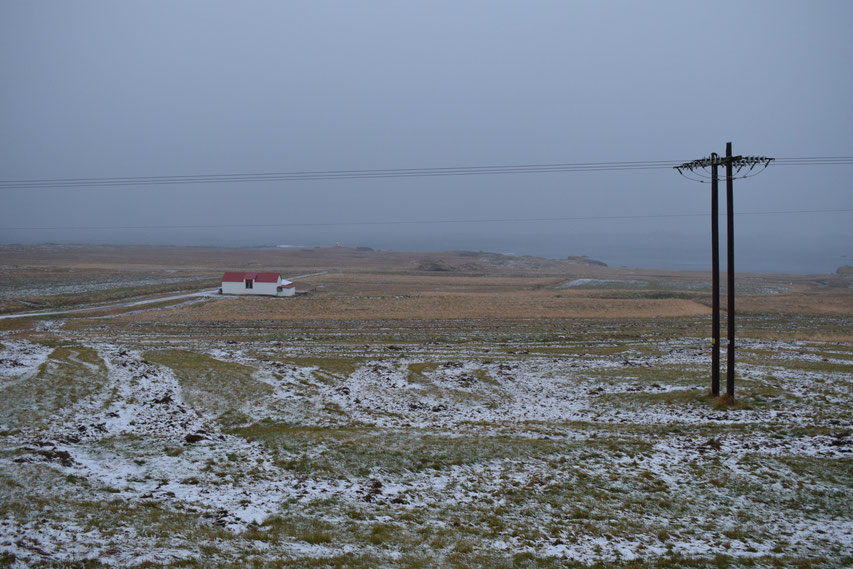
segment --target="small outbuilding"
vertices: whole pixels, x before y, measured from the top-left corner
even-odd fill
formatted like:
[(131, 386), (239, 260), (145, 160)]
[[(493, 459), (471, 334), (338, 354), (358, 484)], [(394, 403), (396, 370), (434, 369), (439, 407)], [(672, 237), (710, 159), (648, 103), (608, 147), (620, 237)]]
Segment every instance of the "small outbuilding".
[(279, 273), (261, 272), (226, 272), (223, 277), (221, 290), (222, 294), (245, 295), (290, 296), (295, 294), (295, 285), (290, 281), (283, 279)]

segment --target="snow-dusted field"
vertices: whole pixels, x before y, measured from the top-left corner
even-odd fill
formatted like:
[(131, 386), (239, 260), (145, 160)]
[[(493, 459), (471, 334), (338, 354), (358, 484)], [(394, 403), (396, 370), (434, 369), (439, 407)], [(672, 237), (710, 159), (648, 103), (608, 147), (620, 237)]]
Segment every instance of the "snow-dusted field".
[(14, 567), (107, 566), (479, 567), (650, 566), (842, 566), (853, 563), (853, 416), (853, 348), (850, 344), (745, 338), (739, 346), (738, 408), (717, 407), (707, 395), (707, 340), (667, 329), (664, 321), (632, 330), (588, 325), (583, 334), (543, 335), (533, 329), (504, 336), (465, 329), (411, 338), (328, 333), (292, 334), (273, 341), (243, 329), (244, 339), (199, 340), (199, 334), (171, 335), (81, 331), (58, 323), (41, 325), (34, 335), (0, 335), (0, 563)]
[(36, 287), (30, 282), (11, 283), (6, 281), (0, 293), (0, 298), (29, 297), (39, 297), (85, 293), (123, 288), (182, 283), (198, 281), (198, 277), (150, 277), (144, 278), (105, 276), (94, 280), (91, 275), (82, 278), (75, 276), (49, 283), (42, 282)]

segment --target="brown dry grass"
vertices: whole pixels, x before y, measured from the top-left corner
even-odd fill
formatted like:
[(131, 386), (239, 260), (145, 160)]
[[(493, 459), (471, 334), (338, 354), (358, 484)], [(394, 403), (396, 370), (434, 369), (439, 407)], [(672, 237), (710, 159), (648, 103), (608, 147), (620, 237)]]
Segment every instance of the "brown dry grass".
[(323, 293), (304, 298), (277, 299), (273, 298), (225, 298), (168, 312), (136, 314), (125, 318), (130, 321), (199, 321), (304, 320), (446, 319), (477, 318), (640, 318), (694, 316), (710, 313), (707, 307), (692, 301), (679, 299), (661, 300), (594, 299), (582, 296), (556, 294), (552, 291), (512, 291), (508, 292), (430, 292), (401, 296), (341, 296)]
[(743, 295), (736, 298), (738, 310), (747, 313), (804, 314), (849, 316), (853, 315), (853, 290), (849, 289), (800, 285), (783, 294), (777, 295)]
[[(104, 274), (207, 277), (215, 280), (228, 269), (271, 270), (290, 276), (322, 272), (326, 273), (297, 281), (297, 289), (313, 291), (308, 296), (285, 299), (255, 298), (221, 299), (168, 311), (120, 317), (128, 321), (195, 321), (443, 319), (472, 318), (633, 318), (699, 316), (709, 314), (710, 295), (706, 289), (692, 289), (684, 286), (709, 282), (708, 273), (608, 268), (569, 261), (464, 252), (424, 253), (375, 252), (341, 248), (293, 250), (263, 250), (185, 247), (53, 246), (6, 246), (0, 246), (0, 282), (40, 281), (51, 282), (67, 274), (83, 280), (89, 274)], [(831, 276), (797, 275), (738, 275), (738, 282), (751, 286), (776, 286), (787, 290), (779, 294), (738, 294), (738, 312), (749, 314), (853, 316), (853, 289), (824, 285)], [(640, 279), (655, 284), (646, 290), (555, 290), (557, 285), (576, 278), (615, 279)], [(26, 306), (7, 300), (10, 310), (21, 310)], [(139, 294), (131, 288), (123, 295)]]

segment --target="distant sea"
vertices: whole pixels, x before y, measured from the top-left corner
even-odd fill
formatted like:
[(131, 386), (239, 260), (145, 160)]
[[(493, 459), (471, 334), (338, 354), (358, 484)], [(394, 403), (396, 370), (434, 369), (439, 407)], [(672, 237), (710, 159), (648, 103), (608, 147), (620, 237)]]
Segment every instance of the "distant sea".
[[(413, 238), (407, 236), (366, 238), (352, 242), (344, 241), (342, 245), (355, 247), (360, 246), (401, 251), (428, 251), (461, 250), (485, 251), (514, 255), (529, 255), (551, 258), (585, 255), (614, 267), (674, 270), (708, 271), (711, 267), (711, 246), (709, 238), (680, 235), (579, 235), (544, 240), (540, 236), (508, 235), (491, 236), (438, 234)], [(853, 240), (828, 243), (788, 242), (754, 236), (744, 236), (735, 242), (735, 267), (737, 272), (781, 274), (823, 274), (834, 273), (840, 265), (853, 264)], [(720, 242), (721, 269), (726, 269), (726, 244), (724, 239)], [(321, 243), (327, 247), (335, 243)]]

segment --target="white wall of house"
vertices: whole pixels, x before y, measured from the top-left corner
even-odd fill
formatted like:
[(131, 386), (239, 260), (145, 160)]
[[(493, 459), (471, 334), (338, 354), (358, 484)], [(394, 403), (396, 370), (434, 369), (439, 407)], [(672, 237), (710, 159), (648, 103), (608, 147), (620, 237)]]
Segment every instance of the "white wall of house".
[(252, 289), (246, 289), (246, 292), (250, 294), (261, 295), (266, 295), (277, 296), (277, 287), (279, 286), (277, 282), (260, 282), (254, 281)]
[(295, 287), (290, 281), (284, 280), (279, 276), (276, 282), (262, 282), (252, 281), (250, 289), (245, 280), (241, 281), (222, 281), (221, 288), (223, 294), (244, 295), (290, 296), (295, 295)]
[(296, 291), (295, 286), (290, 281), (282, 280), (281, 291), (278, 291), (278, 296), (294, 296)]
[(252, 294), (252, 289), (245, 289), (244, 282), (226, 282), (222, 281), (222, 290), (223, 294)]

